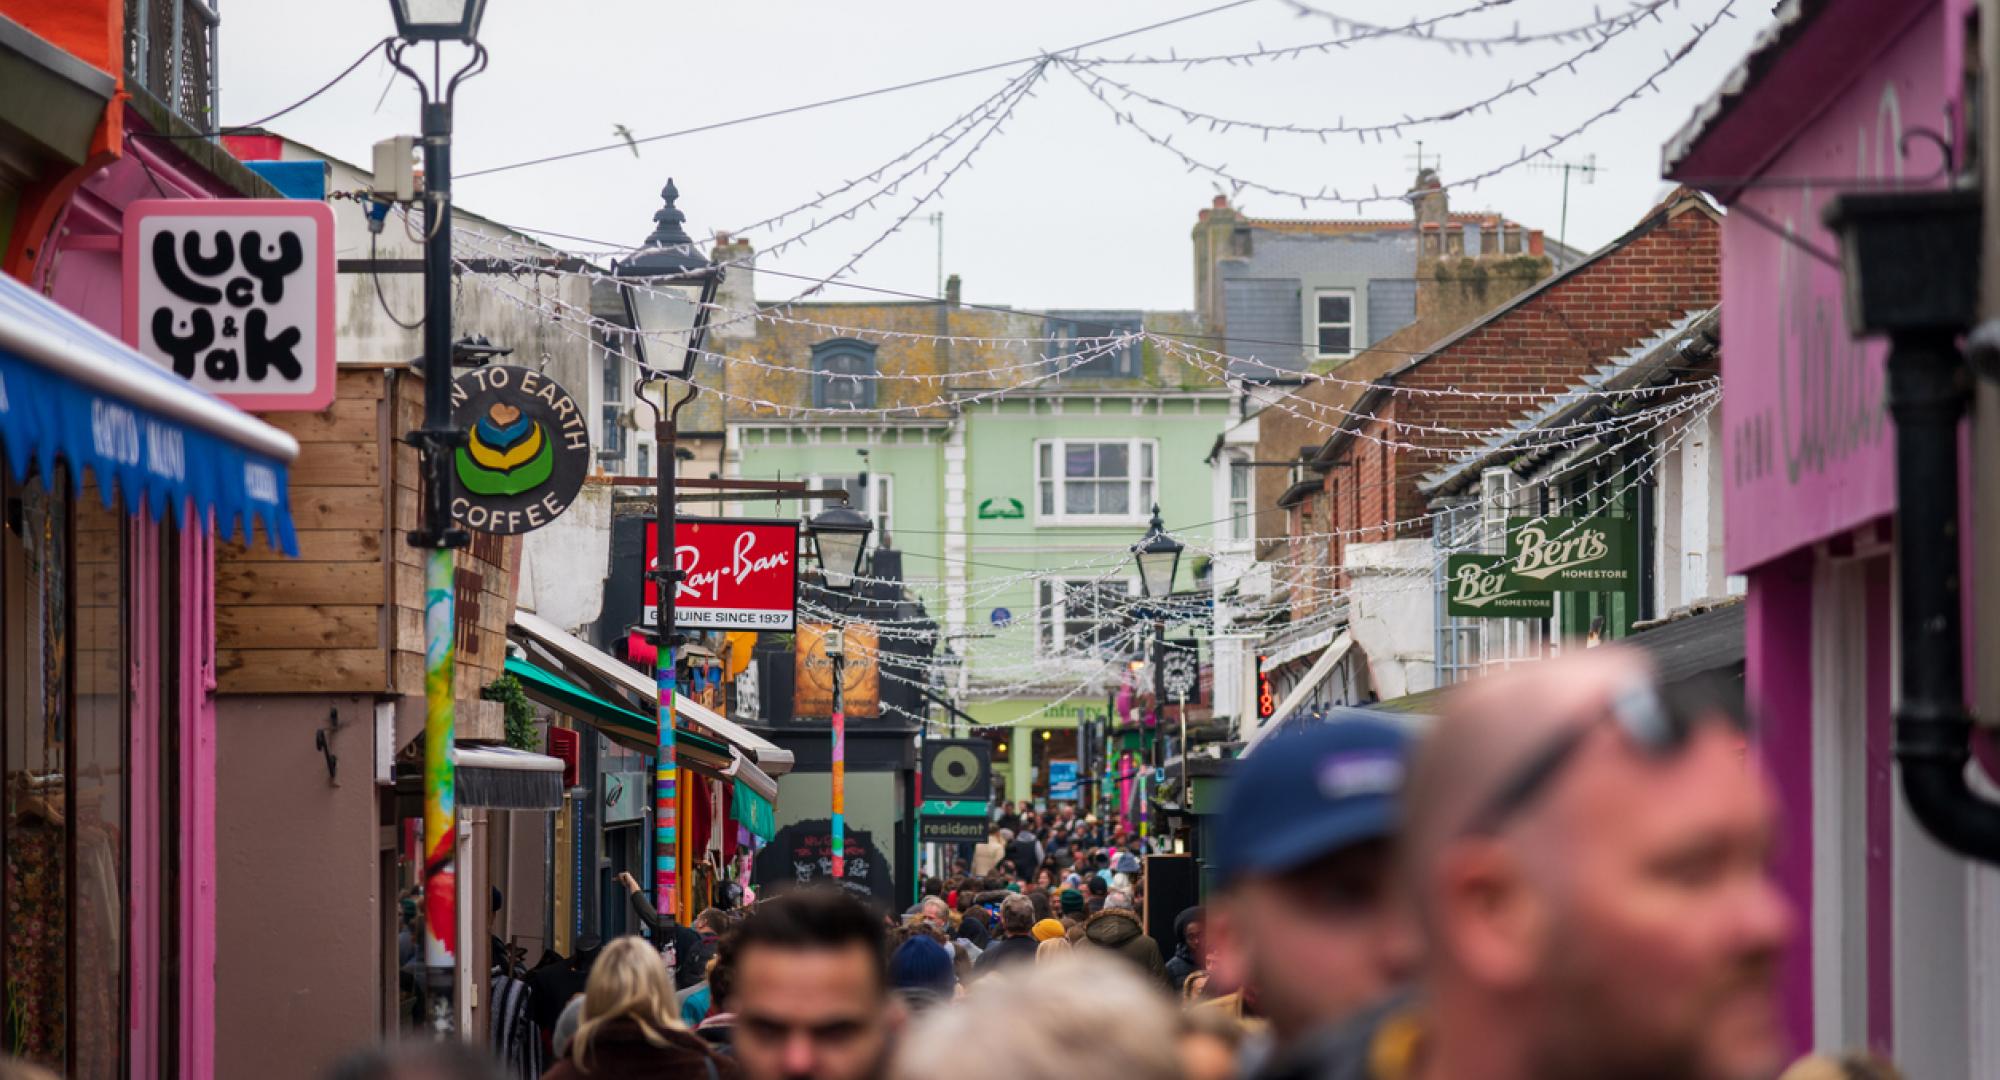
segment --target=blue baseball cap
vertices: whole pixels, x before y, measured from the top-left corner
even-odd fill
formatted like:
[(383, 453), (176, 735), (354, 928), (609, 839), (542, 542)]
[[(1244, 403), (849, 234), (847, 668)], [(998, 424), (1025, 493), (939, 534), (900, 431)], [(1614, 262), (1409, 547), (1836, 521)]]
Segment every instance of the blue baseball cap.
[(1224, 889), (1246, 876), (1280, 874), (1352, 845), (1393, 835), (1398, 825), (1398, 805), (1413, 739), (1404, 728), (1372, 711), (1344, 708), (1331, 710), (1323, 722), (1273, 735), (1240, 760), (1225, 796), (1216, 839), (1218, 883)]

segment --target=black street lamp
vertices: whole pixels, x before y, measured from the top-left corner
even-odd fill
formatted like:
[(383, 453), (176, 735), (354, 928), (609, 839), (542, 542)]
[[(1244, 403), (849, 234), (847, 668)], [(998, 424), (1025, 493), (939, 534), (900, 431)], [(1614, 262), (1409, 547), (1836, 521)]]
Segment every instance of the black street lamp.
[(1165, 677), (1165, 611), (1163, 602), (1171, 595), (1178, 565), (1184, 546), (1166, 532), (1158, 505), (1154, 503), (1147, 533), (1130, 549), (1139, 570), (1143, 596), (1153, 601), (1153, 646), (1152, 653), (1154, 704), (1154, 733), (1149, 742), (1154, 766), (1159, 767), (1161, 732), (1166, 694)]
[[(420, 451), (423, 480), (420, 526), (406, 538), (412, 546), (426, 549), (425, 664), (426, 712), (424, 743), (424, 832), (425, 958), (432, 1024), (440, 1036), (449, 1036), (455, 1025), (457, 935), (454, 931), (458, 902), (456, 870), (456, 731), (453, 695), (454, 671), (455, 575), (453, 549), (469, 544), (469, 534), (451, 521), (451, 505), (457, 491), (451, 460), (466, 434), (452, 422), (453, 379), (451, 165), (452, 104), (458, 85), (486, 68), (487, 52), (475, 39), (485, 0), (390, 0), (400, 39), (388, 45), (390, 64), (416, 84), (420, 94), (424, 174), (424, 314), (423, 335), (424, 418), (422, 427), (409, 433), (406, 440)], [(440, 55), (447, 40), (469, 44), (473, 55), (448, 81), (443, 78)], [(424, 41), (434, 45), (433, 76), (429, 83), (402, 58), (409, 47)]]
[[(807, 523), (824, 584), (829, 589), (844, 592), (851, 589), (859, 574), (872, 524), (866, 516), (844, 505), (827, 508)], [(844, 704), (844, 670), (845, 652), (844, 621), (831, 626), (824, 638), (824, 650), (831, 665), (832, 691), (831, 716), (831, 877), (844, 878), (844, 745), (845, 727)]]
[(841, 505), (826, 509), (810, 520), (808, 527), (825, 586), (832, 590), (847, 591), (860, 574), (867, 539), (873, 525), (866, 516), (847, 506)]
[(456, 41), (468, 44), (474, 44), (486, 0), (390, 0), (397, 29), (397, 36), (407, 42), (432, 41)]
[(664, 206), (653, 216), (657, 226), (638, 253), (614, 265), (633, 335), (634, 359), (643, 367), (686, 381), (693, 377), (724, 271), (702, 254), (683, 228), (685, 214), (677, 209), (678, 189), (671, 178), (661, 192)]
[(1154, 504), (1148, 532), (1131, 550), (1140, 573), (1142, 590), (1148, 598), (1163, 599), (1171, 595), (1179, 561), (1185, 547), (1165, 531), (1159, 507)]
[[(680, 640), (674, 629), (678, 581), (683, 577), (675, 557), (678, 412), (699, 393), (691, 378), (704, 347), (712, 301), (723, 272), (699, 252), (682, 227), (686, 215), (677, 209), (678, 189), (670, 178), (662, 192), (664, 205), (654, 216), (656, 227), (639, 253), (615, 267), (633, 334), (631, 339), (640, 373), (636, 394), (655, 412), (656, 504), (655, 509), (656, 563), (648, 569), (655, 582), (656, 714), (654, 907), (663, 918), (677, 919), (677, 874), (671, 837), (677, 826), (677, 738), (674, 721), (677, 680), (675, 652)], [(669, 401), (673, 384), (686, 386), (685, 395)]]

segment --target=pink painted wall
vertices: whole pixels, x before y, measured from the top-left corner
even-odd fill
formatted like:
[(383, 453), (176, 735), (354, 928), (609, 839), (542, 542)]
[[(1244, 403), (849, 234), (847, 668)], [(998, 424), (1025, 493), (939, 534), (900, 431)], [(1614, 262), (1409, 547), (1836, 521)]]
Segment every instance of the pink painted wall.
[[(157, 573), (160, 527), (135, 519), (134, 615), (132, 634), (135, 691), (130, 719), (134, 829), (128, 959), (132, 976), (132, 1076), (137, 1080), (156, 1075), (158, 999), (173, 994), (180, 1023), (177, 1040), (180, 1076), (213, 1076), (215, 1059), (216, 873), (216, 753), (213, 522), (193, 519), (190, 506), (179, 530), (174, 641), (159, 641), (159, 599), (167, 585)], [(60, 241), (47, 247), (33, 277), (56, 301), (117, 337), (122, 331), (122, 268), (118, 247), (124, 207), (136, 199), (166, 197), (215, 198), (231, 194), (217, 182), (182, 167), (174, 156), (130, 139), (126, 155), (78, 188), (59, 226)], [(161, 797), (155, 770), (142, 766), (159, 761), (161, 726), (172, 718), (180, 722), (178, 926), (162, 926), (160, 909), (147, 899), (159, 896), (162, 841), (154, 808)], [(159, 943), (168, 934), (176, 935), (179, 961), (178, 984), (166, 988), (158, 965)], [(158, 672), (141, 665), (175, 663), (179, 701), (160, 701)]]
[[(1851, 341), (1843, 315), (1841, 273), (1745, 213), (1731, 213), (1723, 226), (1723, 402), (1728, 569), (1740, 573), (1807, 544), (1841, 533), (1892, 511), (1894, 504), (1892, 429), (1883, 406), (1885, 343)], [(1824, 252), (1838, 253), (1838, 241), (1819, 219), (1841, 180), (1903, 180), (1915, 186), (1940, 187), (1941, 152), (1928, 141), (1902, 142), (1915, 127), (1945, 131), (1946, 81), (1958, 66), (1940, 62), (1945, 43), (1943, 4), (1931, 6), (1825, 103), (1798, 102), (1796, 108), (1819, 113), (1759, 174), (1760, 186), (1748, 188), (1731, 205), (1757, 214)], [(1773, 186), (1781, 178), (1811, 183)], [(1828, 72), (1830, 86), (1846, 72)]]
[(1770, 562), (1750, 574), (1746, 619), (1746, 696), (1753, 703), (1757, 753), (1772, 780), (1782, 815), (1773, 869), (1797, 916), (1782, 965), (1781, 978), (1785, 1025), (1797, 1051), (1811, 1046), (1813, 1034), (1813, 979), (1811, 925), (1813, 903), (1812, 770), (1812, 623), (1813, 577), (1810, 553)]

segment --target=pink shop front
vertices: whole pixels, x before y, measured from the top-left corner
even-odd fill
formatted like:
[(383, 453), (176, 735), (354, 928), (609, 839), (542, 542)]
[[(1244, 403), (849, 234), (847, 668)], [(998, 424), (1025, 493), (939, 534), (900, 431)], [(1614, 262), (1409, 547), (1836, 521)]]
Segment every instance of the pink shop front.
[[(1896, 427), (1885, 408), (1887, 345), (1848, 336), (1839, 240), (1820, 217), (1829, 200), (1846, 192), (1945, 187), (1965, 162), (1947, 162), (1945, 148), (1969, 145), (1958, 129), (1976, 48), (1969, 37), (1975, 0), (1786, 0), (1732, 77), (1665, 149), (1666, 175), (1715, 195), (1729, 210), (1723, 229), (1725, 494), (1728, 570), (1748, 577), (1747, 677), (1763, 755), (1783, 801), (1778, 870), (1802, 917), (1785, 965), (1787, 1022), (1800, 1050), (1869, 1047), (1891, 1054), (1910, 1077), (2000, 1077), (2000, 874), (1941, 847), (1913, 817), (1899, 789), (1892, 737), (1899, 681)], [(1968, 510), (1961, 561), (1967, 567), (1973, 544)]]
[(0, 281), (0, 777), (5, 777), (0, 890), (0, 1054), (18, 1056), (78, 1079), (214, 1075), (216, 915), (215, 549), (238, 536), (285, 551), (295, 546), (286, 498), (287, 470), (297, 442), (147, 360), (118, 339), (124, 290), (119, 246), (128, 205), (136, 199), (220, 199), (238, 194), (180, 153), (127, 138), (119, 152), (79, 164), (0, 134), (0, 150), (42, 169), (19, 204), (0, 203), (21, 258)]

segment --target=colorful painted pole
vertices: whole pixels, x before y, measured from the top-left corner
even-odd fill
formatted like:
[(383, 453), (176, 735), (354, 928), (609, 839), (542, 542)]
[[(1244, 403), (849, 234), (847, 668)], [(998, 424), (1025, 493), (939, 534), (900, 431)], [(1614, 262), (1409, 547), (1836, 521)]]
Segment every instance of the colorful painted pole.
[(457, 831), (454, 685), (454, 557), (450, 547), (431, 548), (427, 554), (425, 626), (426, 693), (424, 819), (424, 879), (426, 963), (434, 979), (431, 1013), (441, 1035), (452, 1029), (452, 975), (455, 971), (457, 893), (455, 875), (455, 847)]
[(844, 705), (844, 637), (842, 628), (836, 627), (829, 630), (828, 639), (833, 681), (831, 716), (832, 740), (831, 771), (831, 876), (836, 879), (844, 878), (844, 742), (845, 728)]
[[(673, 643), (664, 633), (657, 653), (656, 684), (658, 696), (655, 783), (655, 908), (663, 916), (677, 915), (677, 752), (673, 702), (677, 693)], [(670, 609), (671, 601), (662, 595), (660, 606), (663, 611)], [(663, 552), (671, 547), (662, 543)]]
[(666, 409), (664, 385), (655, 428), (657, 464), (655, 564), (656, 610), (656, 722), (654, 888), (655, 910), (665, 918), (678, 917), (677, 867), (677, 736), (675, 726), (676, 668), (675, 611), (680, 578), (676, 548), (677, 412), (694, 397), (698, 389), (689, 383), (687, 395)]

